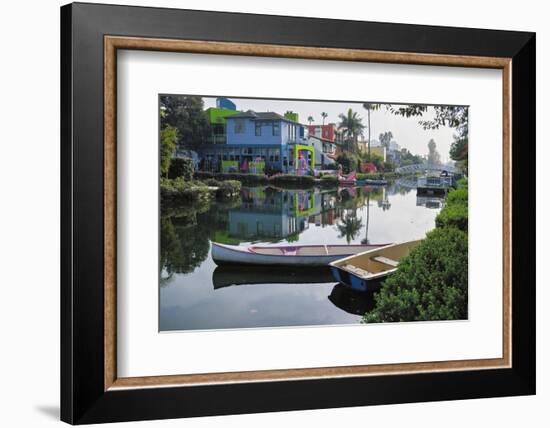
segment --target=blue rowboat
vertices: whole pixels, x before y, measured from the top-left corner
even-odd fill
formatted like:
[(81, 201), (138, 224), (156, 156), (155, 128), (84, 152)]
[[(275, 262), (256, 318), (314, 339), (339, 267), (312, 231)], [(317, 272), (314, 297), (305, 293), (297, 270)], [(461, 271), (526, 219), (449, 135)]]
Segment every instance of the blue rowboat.
[(396, 271), (400, 260), (409, 254), (422, 240), (417, 240), (398, 244), (394, 244), (356, 254), (333, 262), (329, 265), (334, 278), (341, 283), (355, 290), (362, 291), (368, 291), (379, 288), (382, 280), (392, 273)]

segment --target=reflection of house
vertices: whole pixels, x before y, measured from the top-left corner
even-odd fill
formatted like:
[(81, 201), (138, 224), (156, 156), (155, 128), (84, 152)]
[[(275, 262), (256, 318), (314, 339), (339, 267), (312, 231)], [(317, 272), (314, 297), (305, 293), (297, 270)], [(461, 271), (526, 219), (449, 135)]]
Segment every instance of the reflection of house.
[(243, 202), (240, 207), (229, 211), (229, 235), (234, 238), (238, 238), (242, 240), (252, 240), (263, 238), (282, 239), (301, 232), (308, 228), (308, 219), (321, 212), (323, 203), (323, 195), (319, 191), (303, 190), (292, 190), (278, 191), (260, 188), (243, 189)]

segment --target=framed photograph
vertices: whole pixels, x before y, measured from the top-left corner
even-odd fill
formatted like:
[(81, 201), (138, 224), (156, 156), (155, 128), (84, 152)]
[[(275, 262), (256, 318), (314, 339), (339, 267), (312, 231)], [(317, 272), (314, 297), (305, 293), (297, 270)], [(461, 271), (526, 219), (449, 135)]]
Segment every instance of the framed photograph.
[(535, 394), (535, 37), (533, 33), (75, 3), (61, 8), (61, 154), (62, 158), (61, 419), (76, 424)]

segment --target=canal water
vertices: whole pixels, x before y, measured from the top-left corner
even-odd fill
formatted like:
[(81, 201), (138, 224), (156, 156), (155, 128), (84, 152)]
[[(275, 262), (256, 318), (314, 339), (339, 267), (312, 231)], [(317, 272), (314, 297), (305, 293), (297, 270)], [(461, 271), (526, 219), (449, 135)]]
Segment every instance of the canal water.
[(352, 291), (333, 280), (328, 269), (296, 269), (259, 267), (217, 267), (210, 255), (210, 241), (235, 245), (264, 244), (335, 244), (386, 243), (406, 241), (424, 237), (426, 232), (435, 227), (435, 218), (441, 207), (443, 201), (437, 198), (417, 196), (416, 189), (397, 183), (382, 187), (362, 187), (336, 190), (312, 189), (286, 189), (267, 187), (243, 187), (240, 198), (229, 202), (197, 203), (191, 206), (163, 210), (161, 217), (160, 292), (160, 306), (159, 327), (160, 331), (185, 330), (355, 324), (360, 322), (363, 314), (374, 305), (373, 295)]

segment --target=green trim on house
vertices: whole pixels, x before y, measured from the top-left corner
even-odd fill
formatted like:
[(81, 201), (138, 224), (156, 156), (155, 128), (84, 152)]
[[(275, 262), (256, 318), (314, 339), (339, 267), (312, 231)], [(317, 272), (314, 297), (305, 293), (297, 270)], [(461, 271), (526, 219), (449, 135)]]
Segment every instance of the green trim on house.
[(239, 172), (239, 165), (238, 161), (232, 160), (234, 161), (228, 160), (222, 160), (222, 172), (224, 173), (235, 172)]
[(302, 151), (309, 151), (310, 153), (310, 168), (313, 169), (315, 168), (315, 150), (313, 146), (309, 146), (297, 144), (295, 144), (294, 147), (294, 168), (297, 169), (298, 167), (299, 152)]
[(292, 112), (293, 111), (288, 111), (284, 113), (284, 117), (289, 120), (294, 122), (299, 123), (299, 117), (298, 113)]
[(225, 118), (236, 114), (241, 113), (238, 111), (224, 108), (210, 107), (206, 111), (210, 124), (221, 124), (225, 125), (226, 123)]

